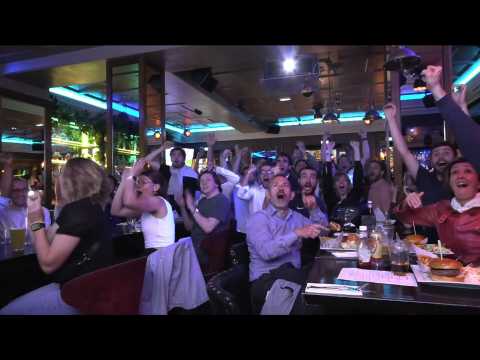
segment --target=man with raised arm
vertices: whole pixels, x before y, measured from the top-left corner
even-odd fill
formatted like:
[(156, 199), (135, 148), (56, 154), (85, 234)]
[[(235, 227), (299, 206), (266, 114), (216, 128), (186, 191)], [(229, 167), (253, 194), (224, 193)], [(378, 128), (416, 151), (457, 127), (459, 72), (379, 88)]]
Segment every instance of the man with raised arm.
[(454, 134), (456, 142), (463, 156), (471, 162), (475, 166), (477, 171), (480, 171), (480, 153), (478, 150), (478, 143), (480, 140), (480, 126), (470, 116), (465, 99), (467, 89), (466, 85), (461, 85), (458, 92), (453, 91), (448, 95), (441, 84), (442, 67), (429, 65), (422, 73), (423, 78), (432, 94), (436, 102), (438, 108), (443, 118)]
[(444, 199), (449, 199), (452, 197), (450, 191), (443, 186), (444, 174), (445, 170), (456, 157), (456, 149), (450, 144), (446, 142), (439, 143), (432, 148), (431, 157), (431, 163), (434, 171), (429, 171), (420, 165), (418, 161), (410, 151), (401, 132), (399, 125), (397, 108), (393, 103), (389, 103), (384, 106), (384, 110), (393, 140), (395, 147), (399, 152), (406, 167), (409, 174), (415, 179), (418, 191), (425, 193), (423, 200), (426, 206)]

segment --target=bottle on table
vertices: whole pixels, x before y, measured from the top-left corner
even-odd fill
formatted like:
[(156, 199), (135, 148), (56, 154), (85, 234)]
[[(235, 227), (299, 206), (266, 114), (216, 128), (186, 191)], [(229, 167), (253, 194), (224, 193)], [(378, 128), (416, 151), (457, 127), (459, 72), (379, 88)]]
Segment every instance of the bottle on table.
[(376, 219), (375, 214), (373, 210), (373, 203), (370, 199), (367, 203), (368, 209), (368, 214), (362, 216), (362, 225), (368, 226), (367, 227), (368, 231), (370, 232), (374, 230), (376, 225)]
[(372, 250), (368, 241), (368, 231), (366, 226), (362, 225), (359, 229), (360, 230), (359, 235), (359, 240), (357, 249), (358, 261), (358, 267), (364, 269), (371, 269), (371, 254), (372, 256), (371, 250)]
[(369, 235), (369, 240), (370, 244), (373, 249), (371, 260), (371, 268), (375, 270), (382, 270), (386, 269), (386, 265), (384, 259), (384, 247), (382, 233), (376, 230), (372, 230)]

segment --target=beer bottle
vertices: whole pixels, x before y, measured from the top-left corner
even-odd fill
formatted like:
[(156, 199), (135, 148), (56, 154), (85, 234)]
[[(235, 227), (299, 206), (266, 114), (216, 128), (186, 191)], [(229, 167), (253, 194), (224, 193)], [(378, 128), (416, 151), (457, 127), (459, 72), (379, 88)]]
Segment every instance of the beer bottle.
[(383, 248), (384, 248), (382, 239), (382, 235), (379, 231), (373, 230), (369, 236), (369, 241), (373, 249), (371, 261), (371, 268), (375, 270), (382, 270), (385, 268), (383, 255)]
[(360, 230), (359, 235), (360, 239), (358, 243), (357, 251), (358, 257), (358, 267), (364, 269), (370, 269), (371, 255), (371, 248), (368, 242), (368, 232), (366, 226), (362, 225), (359, 229)]

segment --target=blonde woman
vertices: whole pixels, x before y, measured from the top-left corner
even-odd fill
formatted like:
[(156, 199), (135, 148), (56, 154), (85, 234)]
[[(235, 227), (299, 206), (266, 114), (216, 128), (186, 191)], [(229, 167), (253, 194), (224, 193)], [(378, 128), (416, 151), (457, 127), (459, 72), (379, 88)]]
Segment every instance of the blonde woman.
[(102, 168), (91, 160), (80, 158), (75, 158), (69, 160), (64, 166), (58, 179), (57, 192), (57, 200), (62, 209), (56, 221), (56, 232), (47, 234), (45, 227), (40, 197), (37, 193), (28, 199), (28, 222), (34, 237), (34, 244), (38, 261), (41, 269), (52, 277), (52, 283), (17, 298), (0, 310), (0, 314), (5, 315), (10, 314), (14, 315), (19, 314), (31, 315), (38, 314), (66, 315), (79, 313), (75, 309), (64, 302), (61, 297), (61, 288), (62, 284), (74, 278), (103, 266), (110, 264), (111, 258), (111, 244), (108, 224), (104, 208), (112, 189), (105, 173)]

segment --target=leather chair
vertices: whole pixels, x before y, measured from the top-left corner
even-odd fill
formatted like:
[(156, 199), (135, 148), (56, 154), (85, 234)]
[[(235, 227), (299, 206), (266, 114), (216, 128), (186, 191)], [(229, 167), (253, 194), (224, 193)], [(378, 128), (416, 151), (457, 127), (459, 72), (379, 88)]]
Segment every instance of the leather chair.
[(209, 295), (212, 312), (218, 315), (232, 315), (251, 314), (250, 290), (249, 275), (249, 255), (247, 246), (244, 241), (243, 243), (234, 244), (230, 250), (231, 263), (234, 265), (231, 268), (216, 275), (210, 279), (207, 285), (207, 291)]
[(91, 315), (131, 315), (139, 313), (139, 307), (145, 271), (147, 256), (104, 268), (83, 275), (69, 281), (63, 285), (61, 292), (62, 299), (70, 305), (78, 309), (82, 314)]

